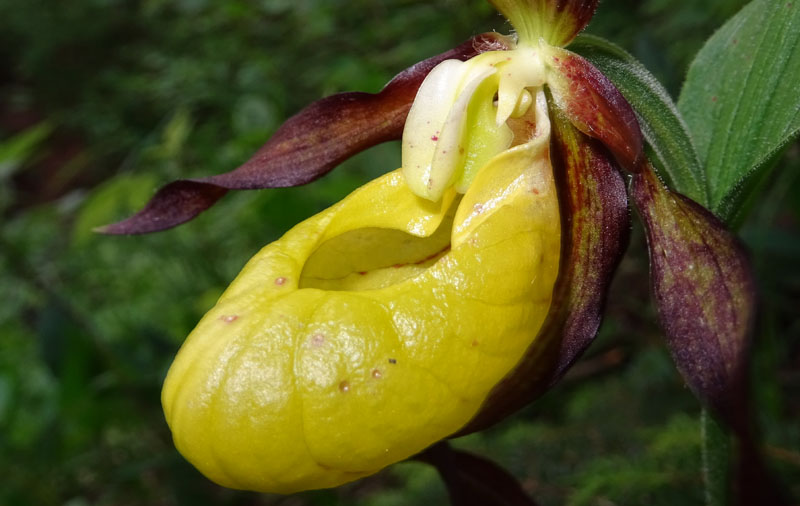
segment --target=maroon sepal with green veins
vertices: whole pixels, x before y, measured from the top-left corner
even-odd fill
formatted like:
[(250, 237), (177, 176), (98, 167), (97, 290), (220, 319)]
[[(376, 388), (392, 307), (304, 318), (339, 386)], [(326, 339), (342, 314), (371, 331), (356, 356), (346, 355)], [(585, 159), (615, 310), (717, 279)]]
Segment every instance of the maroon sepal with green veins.
[(607, 150), (598, 141), (580, 133), (556, 108), (551, 106), (551, 158), (559, 194), (559, 203), (562, 220), (562, 255), (550, 312), (539, 334), (516, 369), (494, 388), (478, 413), (457, 435), (462, 435), (489, 427), (530, 402), (556, 383), (591, 343), (598, 331), (611, 279), (628, 245), (630, 218), (625, 183)]
[(768, 504), (778, 506), (789, 504), (779, 483), (774, 480), (762, 456), (750, 411), (748, 385), (748, 350), (756, 309), (755, 284), (746, 253), (739, 242), (713, 214), (687, 197), (671, 191), (660, 180), (648, 163), (640, 173), (633, 176), (631, 187), (632, 198), (645, 226), (650, 255), (652, 287), (669, 348), (678, 368), (686, 382), (696, 395), (734, 430), (737, 453), (735, 477), (732, 481), (734, 505)]
[(190, 220), (213, 205), (230, 190), (257, 189), (299, 186), (317, 179), (351, 156), (377, 144), (401, 137), (406, 117), (420, 85), (431, 69), (444, 60), (451, 59), (466, 60), (482, 52), (508, 48), (508, 38), (495, 33), (486, 33), (472, 38), (454, 49), (418, 63), (397, 75), (377, 94), (355, 92), (343, 93), (324, 98), (310, 105), (285, 122), (259, 151), (250, 160), (231, 172), (203, 178), (174, 181), (161, 188), (141, 211), (125, 220), (99, 228), (98, 232), (110, 234), (142, 234), (168, 229)]
[(587, 60), (576, 54), (564, 49), (553, 48), (549, 63), (556, 72), (549, 73), (549, 85), (555, 102), (575, 126), (584, 133), (601, 141), (614, 155), (621, 167), (630, 172), (637, 172), (644, 160), (643, 149), (643, 139), (639, 124), (634, 112), (630, 105), (610, 80)]
[(509, 473), (486, 458), (451, 448), (445, 441), (432, 446), (412, 459), (427, 463), (436, 468), (447, 488), (451, 506), (536, 506), (535, 502), (528, 496), (514, 477)]
[(698, 204), (664, 186), (648, 163), (641, 172), (633, 176), (631, 188), (632, 197), (645, 226), (650, 256), (651, 280), (656, 303), (669, 347), (679, 370), (694, 393), (736, 429), (746, 425), (743, 402), (746, 398), (746, 377), (749, 337), (755, 318), (755, 285), (747, 257), (739, 242), (715, 216)]
[(545, 331), (562, 335), (555, 368), (550, 380), (550, 386), (562, 376), (594, 339), (600, 325), (606, 297), (613, 276), (627, 248), (631, 224), (625, 182), (608, 150), (600, 142), (585, 135), (552, 108), (553, 145), (552, 156), (562, 209), (566, 211), (562, 233), (566, 255), (562, 257), (560, 275), (565, 281), (559, 281), (554, 295), (553, 304), (563, 316), (551, 315), (545, 325)]

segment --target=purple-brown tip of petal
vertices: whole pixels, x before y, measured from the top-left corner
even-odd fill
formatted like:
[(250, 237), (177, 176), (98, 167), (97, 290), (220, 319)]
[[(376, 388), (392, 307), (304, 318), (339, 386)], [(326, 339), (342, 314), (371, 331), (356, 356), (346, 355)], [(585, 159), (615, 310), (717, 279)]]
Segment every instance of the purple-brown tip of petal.
[(536, 506), (535, 502), (527, 495), (516, 478), (507, 471), (493, 462), (483, 457), (452, 448), (445, 442), (440, 442), (412, 458), (418, 461), (427, 463), (435, 467), (446, 485), (452, 506)]
[(574, 125), (584, 133), (601, 141), (614, 155), (618, 163), (626, 170), (633, 173), (638, 172), (645, 160), (643, 152), (643, 138), (637, 118), (631, 106), (611, 81), (587, 60), (576, 54), (560, 48), (553, 48), (548, 57), (549, 72), (548, 83), (556, 103)]
[(98, 233), (112, 235), (129, 235), (151, 233), (175, 227), (193, 218), (216, 203), (228, 190), (223, 187), (201, 181), (185, 180), (178, 180), (164, 186), (156, 193), (141, 211), (122, 221), (93, 229)]
[(444, 60), (451, 59), (466, 60), (482, 52), (510, 48), (511, 40), (493, 32), (476, 36), (451, 50), (416, 64), (400, 73), (377, 94), (355, 92), (343, 93), (324, 98), (313, 103), (285, 122), (266, 143), (244, 164), (231, 172), (203, 178), (174, 181), (162, 187), (141, 211), (123, 221), (98, 228), (99, 233), (114, 234), (140, 234), (168, 229), (190, 220), (213, 205), (229, 190), (258, 189), (298, 186), (320, 178), (346, 159), (374, 145), (401, 137), (406, 117), (420, 85), (431, 69)]
[(536, 398), (557, 382), (592, 342), (598, 331), (610, 283), (628, 244), (630, 221), (625, 183), (610, 154), (600, 143), (577, 130), (551, 105), (551, 159), (558, 189), (562, 226), (562, 245), (559, 271), (548, 316), (541, 330), (516, 368), (494, 388), (475, 417), (456, 435), (462, 435), (489, 427)]
[(742, 429), (747, 425), (745, 400), (749, 342), (756, 314), (755, 282), (746, 253), (738, 240), (718, 218), (697, 203), (666, 188), (649, 164), (645, 164), (642, 171), (633, 176), (631, 194), (645, 227), (650, 257), (651, 282), (658, 311), (671, 353), (681, 374), (694, 393), (735, 428)]

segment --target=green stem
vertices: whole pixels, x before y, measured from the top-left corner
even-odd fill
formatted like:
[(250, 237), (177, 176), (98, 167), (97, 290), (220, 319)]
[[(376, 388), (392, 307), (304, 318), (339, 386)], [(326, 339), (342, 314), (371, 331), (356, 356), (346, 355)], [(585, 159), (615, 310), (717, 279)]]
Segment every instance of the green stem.
[(701, 416), (702, 450), (703, 474), (705, 486), (706, 506), (728, 506), (730, 502), (730, 486), (731, 438), (729, 432), (716, 421), (707, 409), (702, 409)]

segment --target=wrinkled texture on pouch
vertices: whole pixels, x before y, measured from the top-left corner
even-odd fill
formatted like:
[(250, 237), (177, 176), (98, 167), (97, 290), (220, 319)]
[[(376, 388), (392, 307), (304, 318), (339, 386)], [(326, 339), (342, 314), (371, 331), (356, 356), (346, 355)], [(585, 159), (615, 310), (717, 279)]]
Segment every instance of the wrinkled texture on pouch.
[(336, 205), (302, 223), (255, 256), (185, 342), (168, 375), (162, 396), (166, 416), (179, 451), (209, 478), (228, 487), (284, 493), (333, 486), (362, 477), (409, 456), (456, 431), (474, 415), (493, 386), (514, 367), (537, 334), (548, 311), (558, 267), (560, 236), (558, 203), (547, 151), (525, 144), (496, 156), (479, 172), (475, 184), (460, 201), (452, 189), (437, 204), (412, 195), (398, 170), (367, 184)]

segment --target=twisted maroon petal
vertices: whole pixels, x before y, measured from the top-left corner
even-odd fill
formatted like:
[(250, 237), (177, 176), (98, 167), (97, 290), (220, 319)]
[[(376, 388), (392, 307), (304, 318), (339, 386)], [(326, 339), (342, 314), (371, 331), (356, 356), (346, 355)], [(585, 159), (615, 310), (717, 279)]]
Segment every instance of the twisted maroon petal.
[(573, 127), (567, 119), (551, 107), (552, 140), (551, 155), (559, 196), (562, 225), (562, 244), (559, 274), (554, 291), (550, 312), (540, 332), (515, 370), (496, 386), (476, 416), (458, 435), (483, 429), (501, 420), (537, 397), (558, 381), (589, 345), (597, 334), (610, 282), (628, 244), (630, 221), (625, 184), (609, 153), (599, 142), (586, 136)]
[(233, 171), (209, 177), (174, 181), (161, 188), (141, 211), (127, 219), (98, 229), (99, 232), (111, 234), (139, 234), (164, 230), (186, 222), (213, 205), (230, 190), (254, 189), (296, 186), (308, 183), (324, 175), (344, 160), (365, 149), (380, 143), (401, 137), (405, 120), (412, 102), (421, 83), (432, 68), (445, 59), (466, 60), (482, 52), (508, 48), (508, 39), (494, 33), (487, 33), (475, 37), (451, 50), (416, 64), (397, 75), (377, 94), (351, 92), (334, 95), (313, 103), (285, 122), (269, 140), (251, 159)]

